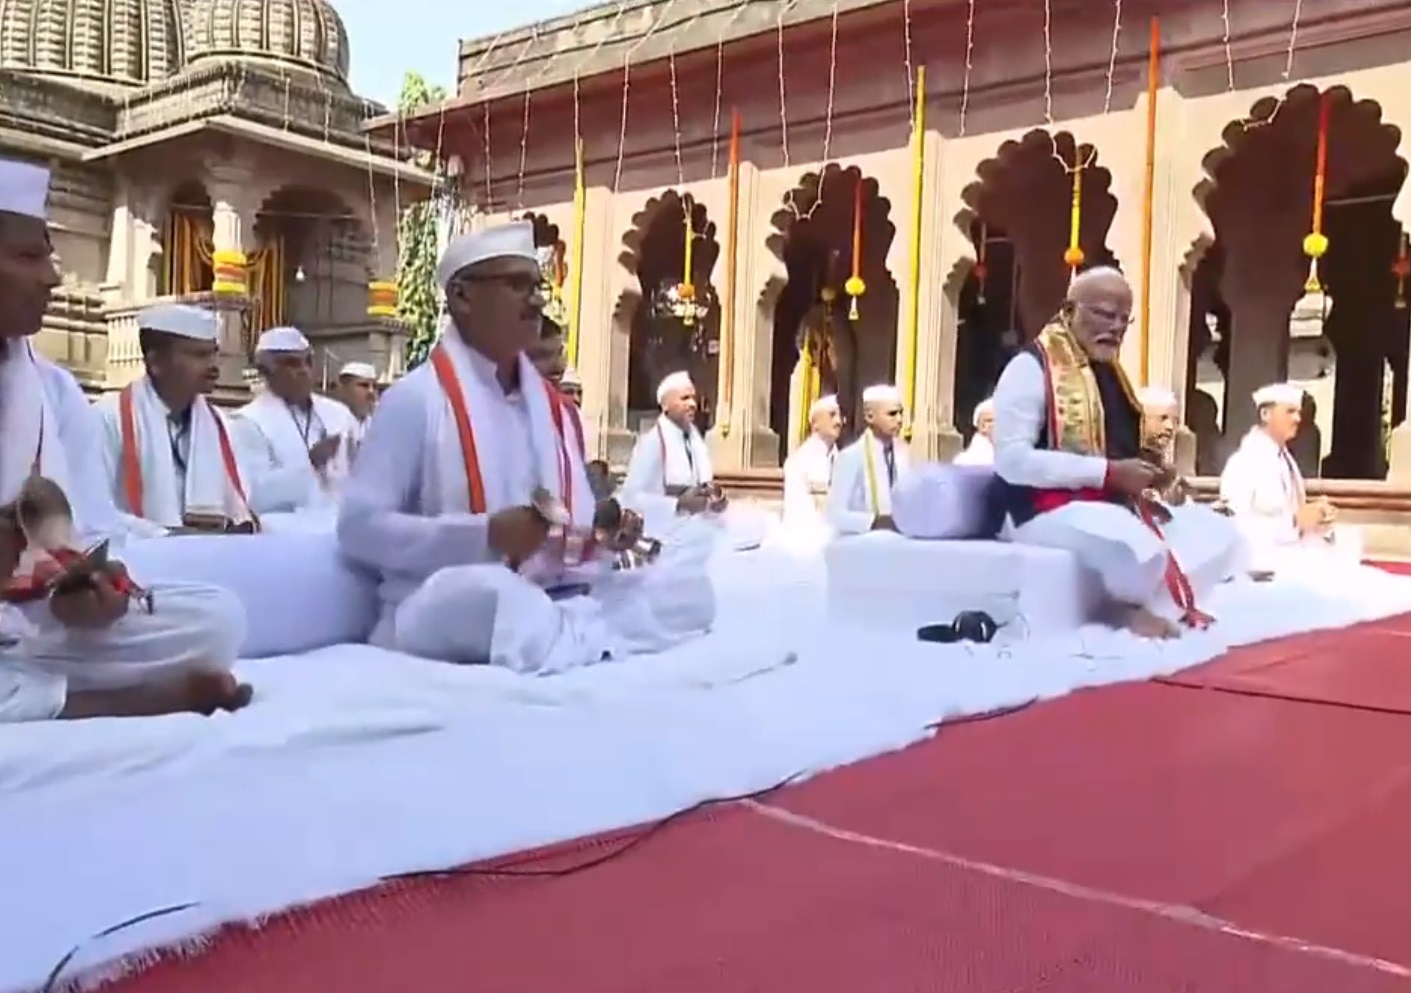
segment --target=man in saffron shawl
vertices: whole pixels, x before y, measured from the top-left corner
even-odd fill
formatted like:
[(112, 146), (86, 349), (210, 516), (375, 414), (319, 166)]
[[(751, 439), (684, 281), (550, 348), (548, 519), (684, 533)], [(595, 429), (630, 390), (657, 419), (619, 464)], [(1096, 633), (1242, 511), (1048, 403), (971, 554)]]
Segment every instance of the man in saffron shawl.
[(1195, 505), (1168, 507), (1153, 497), (1160, 470), (1142, 457), (1142, 408), (1118, 361), (1121, 345), (1131, 322), (1133, 294), (1123, 275), (1112, 268), (1099, 268), (1077, 275), (1059, 312), (1030, 345), (1008, 362), (995, 391), (995, 469), (1005, 486), (1013, 540), (1070, 551), (1094, 578), (1103, 598), (1102, 619), (1146, 638), (1176, 637), (1183, 627), (1204, 627), (1212, 619), (1199, 608), (1213, 587), (1231, 575), (1240, 552), (1240, 541), (1230, 522), (1207, 508)]

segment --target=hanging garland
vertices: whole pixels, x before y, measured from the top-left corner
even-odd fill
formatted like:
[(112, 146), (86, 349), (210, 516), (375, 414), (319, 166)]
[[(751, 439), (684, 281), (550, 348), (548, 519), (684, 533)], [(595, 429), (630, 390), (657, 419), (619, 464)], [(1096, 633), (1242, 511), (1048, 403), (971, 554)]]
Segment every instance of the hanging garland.
[(1395, 307), (1399, 310), (1407, 309), (1406, 283), (1411, 274), (1411, 255), (1408, 251), (1408, 236), (1403, 233), (1399, 238), (1398, 256), (1391, 267), (1392, 273), (1396, 281)]
[[(385, 317), (388, 305), (393, 308), (392, 313), (407, 330), (406, 366), (409, 370), (422, 362), (435, 342), (440, 306), (434, 275), (439, 253), (438, 219), (440, 214), (438, 201), (434, 195), (402, 209), (397, 226), (398, 262), (395, 281), (377, 280), (369, 285), (369, 313), (376, 317)], [(401, 113), (408, 114), (445, 99), (446, 94), (438, 87), (431, 87), (421, 75), (410, 71), (405, 76), (398, 106)], [(439, 171), (442, 165), (426, 156), (425, 166)]]
[(988, 225), (982, 220), (980, 224), (980, 233), (977, 248), (977, 259), (973, 272), (978, 288), (976, 301), (978, 305), (982, 306), (986, 305), (986, 282), (988, 273), (987, 262), (987, 248), (989, 240)]

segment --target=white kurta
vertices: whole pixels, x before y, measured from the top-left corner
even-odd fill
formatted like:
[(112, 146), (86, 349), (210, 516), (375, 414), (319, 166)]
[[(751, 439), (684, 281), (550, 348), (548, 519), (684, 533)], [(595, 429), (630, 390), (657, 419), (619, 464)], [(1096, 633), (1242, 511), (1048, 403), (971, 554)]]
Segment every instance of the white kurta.
[(969, 444), (953, 461), (954, 465), (983, 466), (993, 465), (995, 456), (994, 446), (990, 439), (978, 433), (973, 436)]
[(1294, 565), (1301, 559), (1314, 566), (1330, 557), (1345, 558), (1355, 565), (1360, 558), (1360, 536), (1355, 529), (1340, 527), (1331, 532), (1331, 541), (1321, 535), (1300, 536), (1295, 516), (1307, 501), (1304, 478), (1291, 453), (1256, 426), (1248, 432), (1227, 462), (1220, 478), (1220, 497), (1233, 514), (1233, 518), (1249, 547), (1252, 565), (1259, 569), (1283, 569)]
[[(342, 402), (315, 394), (308, 411), (295, 410), (272, 393), (265, 393), (240, 409), (232, 420), (239, 440), (242, 463), (252, 466), (252, 473), (260, 482), (257, 491), (261, 496), (252, 496), (257, 513), (286, 512), (332, 508), (349, 469), (350, 442), (358, 431), (357, 420)], [(332, 435), (341, 435), (344, 439), (321, 475), (313, 470), (308, 457), (309, 448)]]
[[(1067, 550), (1095, 575), (1106, 595), (1123, 604), (1140, 605), (1168, 617), (1180, 614), (1165, 584), (1169, 549), (1189, 580), (1197, 606), (1213, 587), (1230, 576), (1242, 558), (1241, 544), (1231, 522), (1208, 508), (1193, 504), (1170, 508), (1173, 520), (1163, 527), (1164, 542), (1124, 506), (1099, 501), (1077, 501), (1040, 514), (1012, 531), (1014, 541)], [(995, 471), (1008, 484), (1044, 490), (1102, 488), (1107, 470), (1106, 458), (1044, 449), (1037, 446), (1047, 419), (1048, 392), (1039, 358), (1026, 352), (1015, 356), (1006, 366), (995, 389)]]
[(786, 460), (783, 467), (783, 522), (785, 527), (793, 533), (823, 534), (829, 529), (826, 520), (819, 508), (819, 496), (826, 498), (832, 477), (837, 450), (835, 445), (812, 433)]
[[(183, 524), (186, 513), (218, 514), (238, 523), (248, 519), (255, 501), (248, 471), (240, 465), (234, 433), (225, 414), (204, 398), (197, 398), (187, 419), (174, 419), (145, 375), (130, 387), (143, 507), (129, 507), (128, 481), (125, 476), (121, 393), (107, 395), (94, 404), (102, 425), (103, 460), (109, 490), (125, 530), (135, 537), (161, 536)], [(238, 488), (228, 472), (220, 427), (235, 459)]]
[(663, 414), (652, 427), (643, 432), (636, 441), (621, 489), (624, 498), (630, 500), (638, 496), (666, 496), (669, 488), (688, 488), (713, 481), (714, 475), (708, 448), (704, 438), (693, 423), (686, 431)]
[[(17, 641), (0, 654), (0, 720), (48, 718), (61, 711), (67, 690), (136, 685), (194, 665), (226, 669), (233, 664), (244, 630), (244, 612), (238, 600), (223, 590), (195, 584), (164, 584), (159, 577), (133, 577), (154, 593), (154, 613), (134, 609), (107, 630), (75, 631), (59, 625), (44, 602), (3, 610), (0, 626)], [(105, 537), (113, 541), (122, 533), (105, 471), (101, 421), (70, 373), (30, 352), (27, 343), (10, 342), (8, 355), (0, 364), (0, 503), (12, 502), (34, 468), (61, 486), (73, 509), (79, 541), (85, 546)]]
[(869, 531), (877, 517), (891, 516), (891, 489), (910, 467), (909, 448), (900, 438), (892, 441), (895, 478), (889, 479), (884, 443), (869, 430), (837, 454), (833, 467), (833, 476), (826, 507), (828, 524), (839, 534), (854, 534)]
[(649, 567), (621, 573), (608, 572), (599, 564), (567, 570), (547, 559), (534, 560), (519, 574), (504, 566), (488, 546), (488, 522), (496, 511), (527, 504), (538, 486), (564, 498), (579, 528), (590, 527), (595, 506), (576, 432), (565, 415), (563, 435), (555, 428), (551, 395), (527, 358), (520, 357), (521, 392), (506, 396), (490, 362), (448, 334), (441, 345), (451, 354), (474, 437), (484, 494), (484, 513), (472, 512), (467, 470), (453, 411), (431, 361), (423, 364), (391, 387), (382, 400), (344, 490), (337, 533), (346, 555), (378, 573), (383, 610), (372, 643), (429, 658), (462, 663), (496, 663), (521, 672), (548, 673), (615, 657), (661, 650), (702, 634), (714, 620), (714, 595), (705, 566), (715, 538), (711, 525), (688, 518), (674, 522), (673, 533), (654, 535), (665, 543), (661, 558)]

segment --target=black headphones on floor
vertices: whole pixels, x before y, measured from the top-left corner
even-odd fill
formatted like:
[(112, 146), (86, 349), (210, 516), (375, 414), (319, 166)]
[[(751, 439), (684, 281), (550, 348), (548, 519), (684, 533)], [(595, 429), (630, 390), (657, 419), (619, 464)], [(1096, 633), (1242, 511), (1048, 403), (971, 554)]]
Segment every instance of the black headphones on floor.
[(1000, 627), (990, 614), (982, 611), (967, 610), (957, 614), (951, 623), (943, 624), (932, 624), (921, 627), (917, 632), (918, 639), (925, 642), (948, 644), (963, 642), (985, 644), (992, 641)]

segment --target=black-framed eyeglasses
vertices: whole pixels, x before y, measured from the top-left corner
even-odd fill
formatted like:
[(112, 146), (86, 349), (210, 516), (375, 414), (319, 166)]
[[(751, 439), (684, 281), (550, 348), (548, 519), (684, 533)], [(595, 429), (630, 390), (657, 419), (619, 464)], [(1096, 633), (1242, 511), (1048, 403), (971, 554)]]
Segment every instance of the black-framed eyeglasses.
[(500, 285), (521, 295), (527, 296), (538, 290), (541, 285), (541, 276), (521, 271), (512, 273), (470, 273), (458, 277), (454, 282), (462, 284), (475, 283)]
[(1079, 303), (1078, 306), (1083, 310), (1102, 321), (1113, 324), (1120, 324), (1130, 327), (1134, 322), (1134, 317), (1129, 313), (1123, 313), (1115, 309), (1097, 305)]

